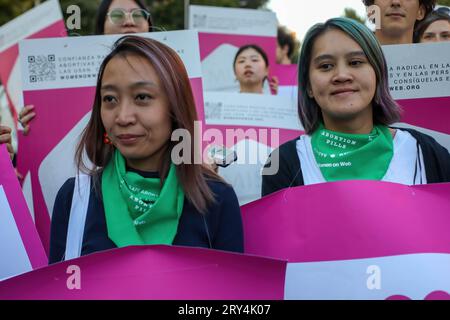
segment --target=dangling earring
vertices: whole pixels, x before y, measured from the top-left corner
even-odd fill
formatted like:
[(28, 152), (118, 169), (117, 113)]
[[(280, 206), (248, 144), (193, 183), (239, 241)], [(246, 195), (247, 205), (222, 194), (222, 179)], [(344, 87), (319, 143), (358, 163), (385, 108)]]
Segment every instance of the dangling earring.
[(107, 133), (105, 132), (103, 136), (103, 140), (104, 144), (111, 145), (112, 145), (112, 142), (109, 137)]

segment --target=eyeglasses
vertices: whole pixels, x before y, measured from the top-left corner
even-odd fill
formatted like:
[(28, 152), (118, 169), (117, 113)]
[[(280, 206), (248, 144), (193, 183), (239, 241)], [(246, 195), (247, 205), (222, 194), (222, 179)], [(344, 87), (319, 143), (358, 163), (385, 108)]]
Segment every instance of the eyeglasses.
[(120, 8), (116, 8), (108, 12), (107, 15), (108, 16), (111, 23), (117, 25), (121, 25), (125, 22), (127, 18), (131, 16), (132, 21), (137, 25), (139, 25), (143, 23), (148, 20), (150, 16), (149, 12), (143, 9), (134, 9), (129, 12), (125, 11), (125, 10)]
[(450, 8), (448, 7), (440, 7), (436, 9), (435, 8), (435, 12), (441, 13), (444, 14), (450, 15)]

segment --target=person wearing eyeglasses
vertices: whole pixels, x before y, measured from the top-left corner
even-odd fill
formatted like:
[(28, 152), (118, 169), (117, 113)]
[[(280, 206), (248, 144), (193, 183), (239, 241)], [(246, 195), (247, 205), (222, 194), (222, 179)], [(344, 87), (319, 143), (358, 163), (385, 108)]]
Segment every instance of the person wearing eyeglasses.
[(146, 32), (150, 32), (152, 28), (151, 16), (147, 8), (142, 0), (103, 0), (100, 5), (98, 11), (96, 25), (96, 34), (100, 35), (103, 34), (124, 34)]
[[(148, 32), (151, 32), (153, 26), (150, 13), (142, 0), (104, 0), (100, 3), (96, 19), (96, 27), (95, 34), (100, 35), (125, 34)], [(24, 107), (19, 114), (18, 121), (22, 125), (24, 134), (27, 135), (30, 130), (30, 122), (35, 118), (36, 114), (33, 104)]]
[(450, 7), (442, 6), (435, 8), (435, 12), (442, 14), (445, 14), (450, 16)]
[[(414, 43), (426, 43), (435, 42), (450, 41), (450, 15), (446, 14), (444, 10), (436, 10), (427, 16), (422, 22), (418, 24), (415, 30), (414, 39)], [(449, 9), (445, 7), (442, 7), (438, 9), (442, 9)]]

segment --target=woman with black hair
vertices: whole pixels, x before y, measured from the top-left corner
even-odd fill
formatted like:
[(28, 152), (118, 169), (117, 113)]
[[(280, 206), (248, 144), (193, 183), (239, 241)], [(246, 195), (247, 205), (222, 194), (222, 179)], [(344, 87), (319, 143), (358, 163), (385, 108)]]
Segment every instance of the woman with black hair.
[[(236, 78), (239, 83), (241, 93), (248, 93), (263, 94), (264, 82), (269, 79), (269, 61), (266, 53), (262, 48), (254, 44), (249, 44), (239, 48), (235, 56), (233, 63), (233, 67)], [(276, 95), (278, 88), (278, 81), (276, 77), (273, 77), (269, 82), (272, 92)]]

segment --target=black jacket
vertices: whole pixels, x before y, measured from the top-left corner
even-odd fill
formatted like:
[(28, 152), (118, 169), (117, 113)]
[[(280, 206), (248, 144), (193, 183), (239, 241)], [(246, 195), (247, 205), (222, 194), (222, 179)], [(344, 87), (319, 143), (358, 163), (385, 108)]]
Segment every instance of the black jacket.
[[(208, 181), (209, 186), (214, 194), (217, 202), (210, 207), (207, 214), (203, 216), (186, 198), (184, 203), (183, 210), (179, 221), (178, 230), (172, 245), (202, 247), (237, 252), (243, 252), (243, 230), (239, 203), (232, 187), (217, 181)], [(60, 189), (56, 198), (52, 216), (50, 246), (49, 263), (54, 263), (62, 261), (64, 257), (69, 219), (74, 188), (75, 178), (70, 178)], [(84, 232), (81, 256), (99, 251), (116, 248), (115, 244), (108, 236), (103, 202), (94, 188), (92, 183)]]
[[(296, 143), (300, 138), (296, 138), (283, 144), (270, 155), (265, 167), (268, 168), (275, 153), (278, 153), (279, 159), (279, 171), (274, 175), (263, 175), (262, 182), (262, 197), (282, 189), (290, 187), (300, 186), (304, 185), (304, 182), (296, 147)], [(416, 140), (422, 151), (426, 173), (427, 183), (431, 183), (450, 182), (450, 154), (446, 149), (436, 142), (434, 138), (412, 129), (396, 128), (398, 130), (403, 130), (409, 132)]]

